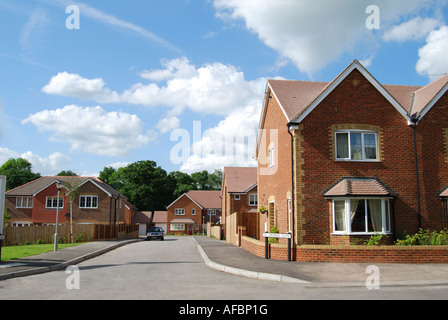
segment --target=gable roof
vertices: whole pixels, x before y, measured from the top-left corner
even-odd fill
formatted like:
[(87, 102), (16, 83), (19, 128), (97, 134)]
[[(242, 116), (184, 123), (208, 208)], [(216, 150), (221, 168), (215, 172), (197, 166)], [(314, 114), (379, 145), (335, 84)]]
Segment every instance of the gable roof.
[(35, 196), (43, 190), (59, 181), (63, 183), (68, 183), (72, 180), (79, 180), (81, 186), (88, 182), (90, 182), (107, 194), (108, 196), (112, 196), (127, 199), (126, 197), (119, 192), (102, 181), (95, 177), (87, 177), (69, 176), (65, 177), (57, 176), (44, 176), (28, 183), (6, 192), (5, 196)]
[[(277, 100), (286, 118), (288, 123), (300, 123), (354, 70), (358, 70), (397, 110), (409, 122), (412, 115), (423, 117), (448, 89), (448, 74), (424, 87), (420, 86), (392, 85), (382, 85), (375, 79), (359, 61), (355, 60), (331, 82), (296, 81), (286, 80), (268, 80), (266, 92), (270, 92)], [(262, 116), (260, 123), (260, 129), (262, 126), (263, 116), (266, 106), (266, 102), (263, 107)]]
[(245, 193), (257, 185), (257, 167), (224, 167), (223, 174), (223, 180), (226, 184), (228, 193)]
[(324, 197), (355, 197), (364, 196), (387, 197), (394, 197), (397, 195), (387, 187), (381, 182), (374, 178), (343, 178), (325, 192), (324, 193)]
[(187, 197), (195, 203), (202, 209), (221, 209), (221, 191), (207, 190), (192, 190), (186, 193), (185, 193), (179, 197), (169, 205), (166, 207), (169, 208), (174, 204), (180, 199), (185, 196)]

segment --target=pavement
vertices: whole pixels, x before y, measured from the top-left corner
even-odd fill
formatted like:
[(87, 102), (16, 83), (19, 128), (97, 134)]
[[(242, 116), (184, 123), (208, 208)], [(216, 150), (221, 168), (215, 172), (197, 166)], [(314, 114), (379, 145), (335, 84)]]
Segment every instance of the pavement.
[[(206, 237), (194, 236), (192, 240), (196, 245), (206, 265), (220, 271), (236, 275), (263, 280), (299, 284), (311, 286), (366, 286), (366, 282), (372, 274), (368, 264), (346, 263), (311, 263), (280, 261), (261, 258), (245, 250), (227, 243)], [(104, 241), (86, 243), (76, 246), (12, 261), (0, 263), (0, 281), (18, 277), (28, 276), (63, 269), (95, 257), (122, 246), (134, 243), (143, 239), (134, 239), (130, 240)], [(448, 285), (448, 264), (375, 264), (377, 278), (382, 286), (435, 286)]]

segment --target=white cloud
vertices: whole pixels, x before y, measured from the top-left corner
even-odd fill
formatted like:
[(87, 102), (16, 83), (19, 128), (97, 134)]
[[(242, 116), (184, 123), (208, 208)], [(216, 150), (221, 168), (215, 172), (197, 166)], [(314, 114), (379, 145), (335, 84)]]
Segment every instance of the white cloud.
[[(335, 60), (344, 53), (353, 50), (371, 50), (372, 45), (361, 46), (366, 49), (355, 49), (359, 43), (369, 44), (375, 36), (374, 31), (366, 29), (366, 20), (370, 17), (366, 13), (366, 8), (373, 3), (369, 0), (341, 0), (337, 1), (319, 0), (310, 1), (306, 0), (281, 0), (277, 1), (263, 0), (213, 0), (218, 16), (225, 20), (236, 21), (243, 20), (246, 28), (256, 34), (268, 46), (279, 52), (281, 57), (292, 61), (299, 70), (311, 75)], [(377, 0), (374, 4), (380, 8), (381, 18), (381, 28), (386, 27), (392, 23), (426, 5), (436, 1), (428, 0)]]
[(77, 74), (72, 74), (65, 72), (60, 73), (52, 78), (48, 84), (41, 89), (44, 93), (73, 97), (83, 100), (92, 100), (99, 103), (123, 103), (143, 105), (148, 107), (163, 106), (168, 107), (171, 111), (171, 115), (178, 115), (186, 108), (198, 113), (227, 115), (236, 109), (252, 100), (255, 94), (260, 100), (259, 92), (265, 85), (265, 79), (259, 79), (251, 81), (246, 80), (243, 72), (233, 66), (220, 63), (206, 64), (198, 69), (185, 58), (162, 61), (163, 69), (142, 72), (141, 77), (154, 81), (165, 81), (164, 85), (151, 82), (147, 84), (139, 83), (135, 84), (129, 89), (120, 94), (105, 87), (104, 79), (87, 79)]
[(442, 26), (440, 29), (432, 31), (428, 36), (426, 40), (426, 45), (422, 47), (419, 51), (419, 59), (416, 68), (417, 72), (421, 75), (427, 76), (429, 77), (446, 73), (448, 73), (448, 61), (447, 57), (448, 47), (448, 26)]
[(155, 138), (155, 133), (150, 131), (143, 133), (143, 123), (137, 116), (122, 112), (107, 112), (100, 107), (82, 107), (74, 105), (69, 105), (61, 109), (51, 110), (44, 110), (31, 115), (22, 121), (22, 124), (31, 123), (37, 126), (39, 130), (54, 132), (52, 139), (56, 141), (62, 141), (70, 143), (72, 151), (84, 151), (92, 154), (110, 156), (123, 156), (128, 155), (134, 150), (144, 147), (147, 143)]
[(186, 172), (194, 172), (202, 170), (206, 170), (212, 172), (225, 166), (255, 166), (257, 162), (253, 159), (258, 125), (261, 109), (261, 105), (255, 104), (253, 105), (248, 105), (235, 111), (224, 119), (216, 126), (205, 131), (200, 139), (192, 144), (191, 154), (182, 165), (180, 170)]
[(88, 5), (84, 3), (72, 1), (73, 0), (45, 0), (45, 2), (61, 7), (65, 8), (69, 5), (77, 5), (79, 8), (82, 16), (88, 17), (92, 19), (100, 22), (104, 24), (109, 25), (130, 31), (135, 33), (143, 37), (168, 49), (175, 51), (180, 52), (180, 50), (166, 40), (158, 36), (152, 32), (132, 23), (119, 18), (112, 15), (99, 10)]
[(172, 117), (167, 117), (160, 120), (159, 121), (156, 127), (160, 130), (161, 133), (165, 133), (170, 132), (175, 129), (179, 128), (180, 124), (180, 120), (179, 118), (175, 116), (170, 116)]
[(197, 76), (197, 72), (194, 66), (190, 64), (187, 58), (183, 57), (183, 58), (174, 59), (170, 60), (162, 60), (162, 64), (166, 69), (161, 69), (149, 71), (146, 70), (140, 73), (140, 77), (156, 82), (169, 80), (178, 78), (185, 79), (191, 78)]
[(30, 41), (35, 39), (37, 36), (37, 31), (41, 29), (46, 26), (49, 21), (46, 14), (44, 10), (38, 8), (33, 11), (28, 21), (22, 29), (20, 33), (19, 42), (22, 48), (26, 48), (30, 45)]
[(47, 85), (42, 88), (42, 91), (48, 94), (58, 95), (78, 98), (82, 100), (91, 100), (102, 103), (110, 103), (119, 101), (119, 96), (117, 93), (105, 88), (105, 83), (102, 78), (92, 79), (86, 79), (77, 74), (71, 74), (66, 72), (62, 72), (53, 77)]
[(22, 158), (28, 160), (32, 164), (32, 168), (33, 172), (37, 172), (43, 175), (54, 175), (63, 170), (64, 170), (67, 165), (71, 163), (70, 158), (58, 152), (49, 155), (48, 157), (44, 158), (30, 151), (21, 154), (15, 151), (11, 150), (7, 148), (0, 148), (0, 164), (4, 163), (11, 158)]
[(393, 41), (403, 42), (408, 40), (414, 41), (423, 40), (430, 32), (444, 24), (437, 19), (433, 18), (427, 18), (418, 17), (393, 27), (384, 33), (383, 40), (388, 42)]

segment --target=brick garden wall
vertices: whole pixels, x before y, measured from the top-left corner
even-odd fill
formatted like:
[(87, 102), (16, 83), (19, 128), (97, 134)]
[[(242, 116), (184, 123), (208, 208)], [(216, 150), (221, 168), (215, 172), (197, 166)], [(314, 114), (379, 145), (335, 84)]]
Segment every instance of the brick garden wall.
[[(347, 246), (325, 245), (305, 245), (296, 247), (296, 261), (301, 262), (322, 262), (345, 263), (413, 263), (417, 264), (430, 263), (448, 263), (448, 246)], [(243, 236), (241, 239), (241, 247), (246, 250), (260, 257), (265, 258), (265, 251), (264, 242)], [(276, 260), (287, 260), (288, 254), (286, 245), (276, 244), (270, 244), (270, 258)]]

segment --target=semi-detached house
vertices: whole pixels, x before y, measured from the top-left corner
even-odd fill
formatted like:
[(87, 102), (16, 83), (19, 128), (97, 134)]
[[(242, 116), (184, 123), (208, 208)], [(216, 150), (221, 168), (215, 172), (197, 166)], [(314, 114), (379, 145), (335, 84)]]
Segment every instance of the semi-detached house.
[(268, 213), (260, 216), (260, 234), (264, 230), (263, 225), (277, 226), (281, 233), (292, 232), (294, 244), (329, 244), (346, 243), (356, 238), (364, 238), (376, 234), (388, 235), (391, 240), (417, 232), (419, 228), (439, 230), (447, 227), (448, 147), (448, 74), (426, 86), (384, 85), (374, 78), (356, 59), (331, 82), (268, 80), (260, 123), (257, 143), (258, 177), (258, 205), (268, 208)]

